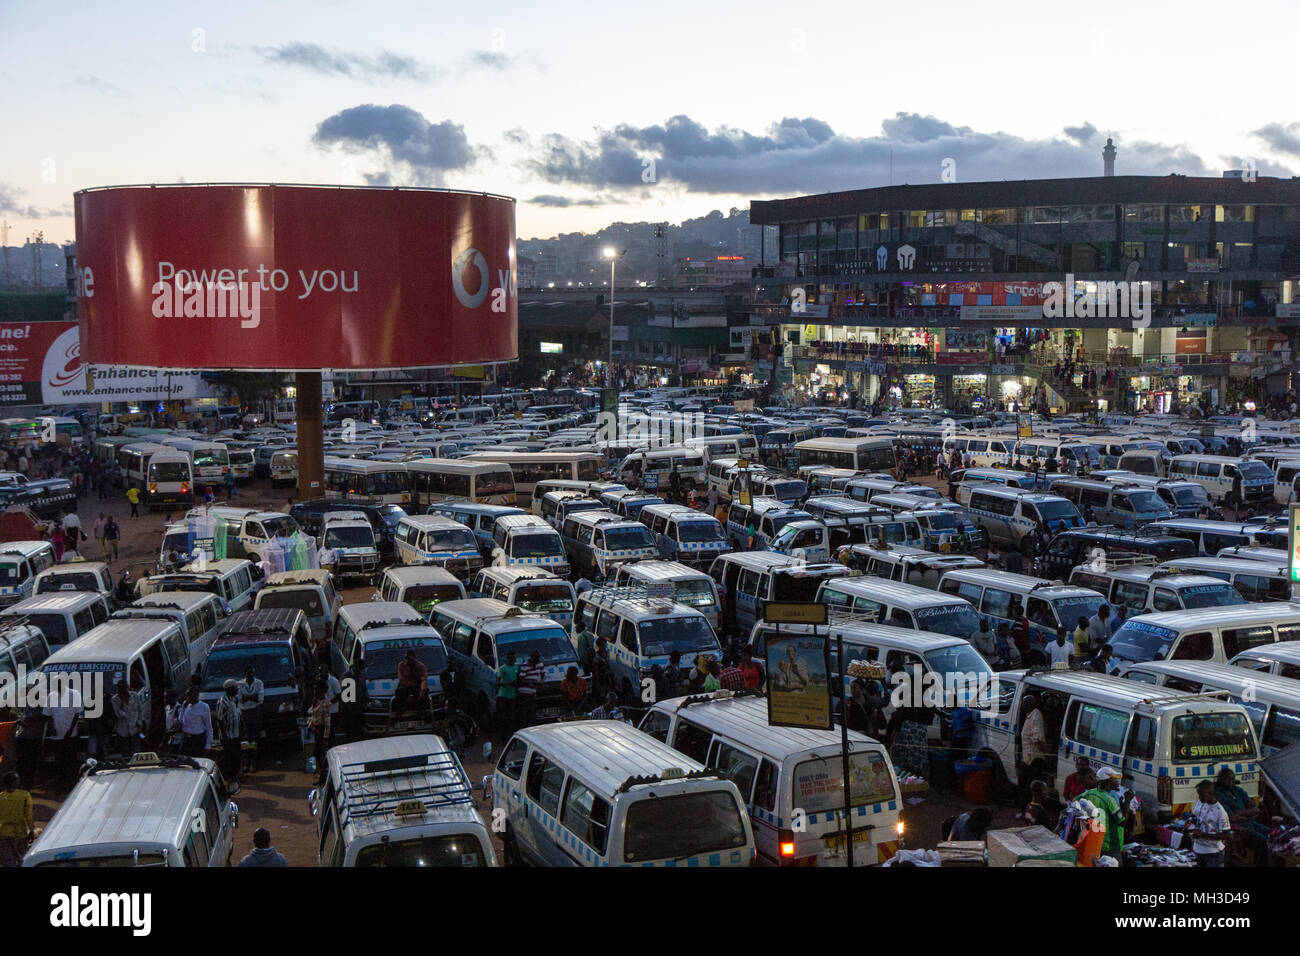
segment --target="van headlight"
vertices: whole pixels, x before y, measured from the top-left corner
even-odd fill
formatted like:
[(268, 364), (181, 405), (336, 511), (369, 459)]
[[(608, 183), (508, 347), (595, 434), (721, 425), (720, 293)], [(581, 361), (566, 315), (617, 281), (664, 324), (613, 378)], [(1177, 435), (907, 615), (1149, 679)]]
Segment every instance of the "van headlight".
[(296, 711), (297, 707), (295, 703), (291, 701), (284, 701), (278, 705), (277, 710), (278, 713), (291, 713)]

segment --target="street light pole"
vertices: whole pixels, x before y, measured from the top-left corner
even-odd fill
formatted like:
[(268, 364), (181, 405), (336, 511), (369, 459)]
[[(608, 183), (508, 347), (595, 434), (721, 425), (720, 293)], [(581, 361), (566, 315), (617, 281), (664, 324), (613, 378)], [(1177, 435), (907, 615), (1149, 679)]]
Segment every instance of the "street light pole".
[(615, 304), (614, 300), (615, 272), (617, 257), (616, 250), (612, 247), (605, 247), (602, 254), (609, 258), (611, 263), (611, 275), (609, 288), (610, 294), (610, 309), (609, 328), (608, 357), (606, 373), (606, 389), (613, 388), (613, 375), (612, 370), (614, 331), (614, 312)]

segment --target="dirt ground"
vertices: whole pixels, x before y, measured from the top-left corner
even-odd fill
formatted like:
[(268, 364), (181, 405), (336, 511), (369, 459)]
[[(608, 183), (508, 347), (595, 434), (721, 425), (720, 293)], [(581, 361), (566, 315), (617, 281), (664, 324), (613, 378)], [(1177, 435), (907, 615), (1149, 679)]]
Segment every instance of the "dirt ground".
[[(308, 809), (307, 796), (314, 785), (314, 776), (305, 772), (305, 754), (293, 744), (269, 745), (254, 773), (243, 776), (240, 792), (234, 798), (240, 811), (235, 860), (251, 849), (253, 830), (263, 825), (270, 830), (275, 847), (295, 866), (316, 865), (316, 824)], [(141, 517), (131, 520), (129, 503), (121, 495), (102, 501), (93, 494), (80, 500), (78, 513), (88, 535), (100, 511), (115, 516), (122, 531), (118, 560), (112, 563), (115, 578), (128, 569), (135, 578), (152, 572), (168, 513), (141, 511)], [(941, 821), (973, 806), (956, 793), (931, 791), (920, 795), (904, 795), (905, 847), (933, 847), (939, 842)], [(242, 485), (232, 505), (287, 511), (290, 500), (283, 489), (272, 490), (264, 479)], [(482, 743), (491, 740), (495, 757), (503, 742), (499, 736), (479, 736), (465, 762), (466, 773), (475, 785), (492, 770), (492, 759), (482, 759)], [(38, 827), (52, 816), (59, 803), (40, 782), (34, 794)], [(1015, 826), (1015, 810), (1007, 804), (996, 807), (995, 827)], [(344, 603), (368, 601), (373, 592), (368, 586), (342, 590)], [(93, 540), (87, 542), (83, 554), (89, 559), (99, 558)], [(487, 821), (490, 817), (490, 807), (479, 794), (477, 807)], [(177, 521), (186, 510), (177, 506), (170, 517)], [(502, 849), (497, 842), (498, 859)], [(224, 504), (224, 489), (219, 499)]]

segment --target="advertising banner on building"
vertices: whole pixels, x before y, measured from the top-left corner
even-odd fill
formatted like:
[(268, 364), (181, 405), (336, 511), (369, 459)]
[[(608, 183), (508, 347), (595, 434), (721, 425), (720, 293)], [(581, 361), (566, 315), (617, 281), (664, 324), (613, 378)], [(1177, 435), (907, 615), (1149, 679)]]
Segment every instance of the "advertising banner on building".
[(81, 360), (77, 322), (39, 322), (35, 323), (0, 323), (0, 405), (68, 405), (104, 402), (150, 402), (218, 396), (218, 390), (193, 370), (127, 368), (118, 366), (92, 366), (88, 368)]
[(425, 189), (382, 189), (262, 185), (182, 185), (88, 189), (75, 194), (78, 309), (83, 354), (96, 363), (205, 369), (363, 369), (477, 364), (514, 360), (517, 356), (517, 307), (514, 200), (505, 197)]

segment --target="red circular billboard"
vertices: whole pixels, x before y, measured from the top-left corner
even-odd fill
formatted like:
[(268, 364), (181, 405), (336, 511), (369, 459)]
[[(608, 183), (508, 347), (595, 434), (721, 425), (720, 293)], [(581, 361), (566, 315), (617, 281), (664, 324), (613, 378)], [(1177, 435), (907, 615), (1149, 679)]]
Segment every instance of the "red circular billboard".
[(239, 369), (359, 369), (489, 363), (517, 358), (517, 313), (514, 200), (504, 197), (436, 190), (267, 185), (114, 186), (75, 194), (79, 321), (82, 358), (98, 364)]

